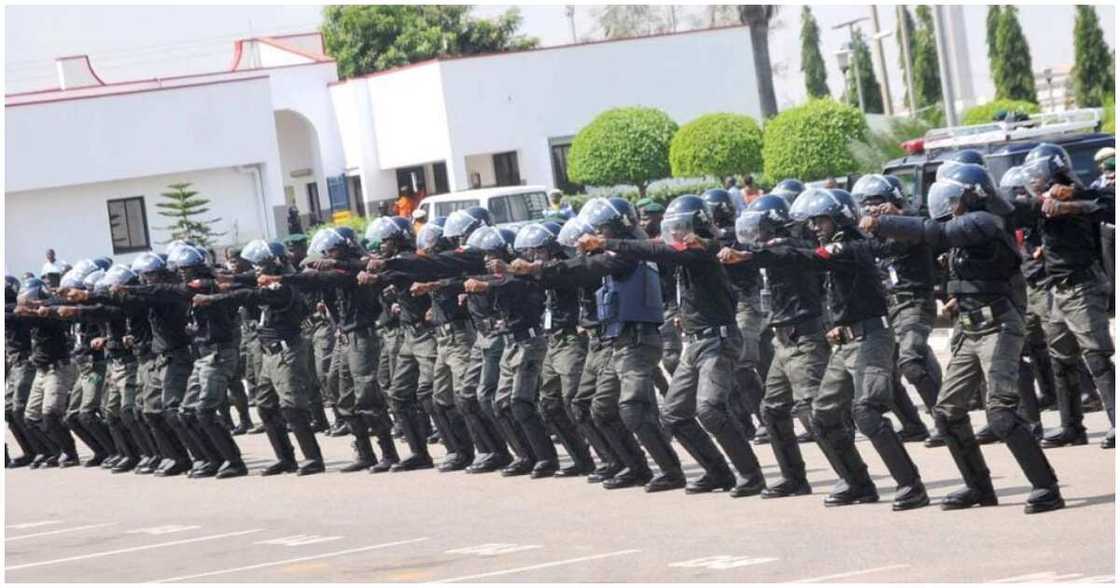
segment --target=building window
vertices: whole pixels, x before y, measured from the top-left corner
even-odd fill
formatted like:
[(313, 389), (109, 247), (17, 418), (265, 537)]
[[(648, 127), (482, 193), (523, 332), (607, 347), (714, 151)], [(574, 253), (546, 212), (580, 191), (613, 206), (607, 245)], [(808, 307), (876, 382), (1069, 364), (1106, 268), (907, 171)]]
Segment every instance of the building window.
[(449, 184), (448, 180), (447, 167), (445, 162), (438, 162), (433, 164), (432, 165), (432, 171), (435, 188), (432, 194), (441, 194), (449, 192)]
[(572, 137), (549, 139), (552, 168), (554, 179), (554, 184), (556, 188), (567, 194), (575, 194), (583, 191), (583, 185), (571, 182), (568, 176), (568, 156), (570, 152)]
[(493, 161), (496, 183), (497, 186), (514, 186), (522, 184), (519, 172), (517, 152), (506, 152), (504, 153), (498, 153), (493, 155)]
[(138, 196), (129, 198), (108, 200), (107, 204), (113, 249), (114, 254), (118, 254), (150, 250), (150, 243), (144, 198)]
[(306, 188), (308, 201), (308, 207), (311, 224), (317, 224), (322, 222), (322, 215), (319, 197), (318, 186), (316, 182), (311, 182), (306, 184)]

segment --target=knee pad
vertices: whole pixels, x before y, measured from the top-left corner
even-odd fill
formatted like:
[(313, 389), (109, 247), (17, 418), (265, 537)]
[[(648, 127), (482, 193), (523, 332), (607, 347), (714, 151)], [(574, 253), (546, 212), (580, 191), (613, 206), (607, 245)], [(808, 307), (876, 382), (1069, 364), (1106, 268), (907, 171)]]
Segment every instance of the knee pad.
[(703, 428), (713, 435), (717, 435), (721, 432), (728, 422), (728, 414), (706, 403), (700, 403), (697, 412), (697, 417)]
[(1006, 407), (991, 407), (987, 412), (989, 425), (993, 433), (1001, 439), (1005, 439), (1013, 432), (1016, 427), (1023, 426), (1022, 418), (1018, 415), (1016, 411)]
[(887, 420), (875, 408), (859, 403), (852, 405), (852, 414), (853, 420), (858, 430), (867, 437), (871, 438), (881, 433), (885, 426), (889, 426)]
[(1095, 378), (1108, 373), (1113, 370), (1113, 365), (1110, 354), (1097, 351), (1092, 351), (1085, 354), (1085, 362), (1091, 375)]
[(912, 384), (915, 384), (927, 376), (927, 372), (925, 362), (921, 361), (910, 361), (900, 365), (899, 369), (906, 380)]
[(761, 418), (768, 428), (775, 422), (783, 421), (792, 418), (793, 414), (791, 410), (787, 409), (770, 406), (763, 404), (761, 411)]
[(544, 420), (551, 421), (558, 418), (564, 414), (564, 406), (562, 400), (558, 399), (542, 399), (540, 402), (540, 411)]

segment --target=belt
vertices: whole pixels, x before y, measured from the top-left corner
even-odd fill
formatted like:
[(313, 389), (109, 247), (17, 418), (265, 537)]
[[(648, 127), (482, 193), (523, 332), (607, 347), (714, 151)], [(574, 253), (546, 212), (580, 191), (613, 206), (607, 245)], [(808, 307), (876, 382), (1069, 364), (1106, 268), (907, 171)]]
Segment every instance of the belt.
[(439, 335), (444, 336), (448, 336), (453, 334), (466, 332), (470, 326), (469, 320), (465, 319), (460, 319), (436, 326), (436, 329)]
[(801, 338), (812, 335), (821, 333), (825, 328), (824, 322), (822, 318), (818, 316), (802, 320), (802, 321), (789, 325), (774, 327), (773, 330), (776, 337), (785, 345), (793, 345)]
[(281, 340), (277, 341), (268, 341), (270, 342), (261, 341), (262, 352), (269, 355), (275, 355), (290, 350), (292, 346), (285, 340)]
[(991, 304), (969, 311), (964, 311), (960, 312), (959, 317), (960, 323), (966, 330), (975, 331), (987, 329), (992, 327), (1000, 323), (999, 317), (1003, 314), (1011, 309), (1012, 305), (1007, 299), (999, 299)]
[(932, 291), (898, 290), (900, 291), (892, 291), (887, 294), (891, 305), (894, 306), (915, 300), (925, 300), (933, 297)]
[(578, 327), (575, 325), (564, 326), (555, 328), (548, 332), (549, 336), (558, 338), (570, 335), (579, 335)]
[(483, 319), (471, 319), (477, 331), (485, 335), (491, 334), (496, 328), (496, 320), (491, 318), (487, 318)]
[(836, 325), (840, 328), (842, 337), (841, 344), (862, 340), (866, 336), (885, 329), (889, 327), (889, 322), (885, 315), (865, 320), (848, 325)]
[(505, 335), (507, 342), (511, 340), (516, 343), (520, 343), (538, 336), (542, 334), (539, 328), (529, 328), (511, 332)]
[(732, 327), (725, 325), (723, 326), (711, 327), (684, 334), (686, 340), (691, 343), (706, 339), (718, 337), (722, 339), (729, 337), (732, 333)]
[(1082, 270), (1073, 273), (1061, 280), (1053, 282), (1054, 287), (1059, 290), (1063, 291), (1075, 288), (1085, 283), (1099, 280), (1098, 274), (1091, 270)]

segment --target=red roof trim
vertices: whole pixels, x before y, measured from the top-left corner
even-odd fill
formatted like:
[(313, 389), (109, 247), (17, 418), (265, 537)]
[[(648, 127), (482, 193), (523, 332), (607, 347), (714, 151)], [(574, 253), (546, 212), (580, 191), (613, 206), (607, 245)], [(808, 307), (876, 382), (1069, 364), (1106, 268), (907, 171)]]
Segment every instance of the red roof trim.
[[(241, 70), (237, 72), (226, 71), (208, 72), (196, 74), (186, 74), (174, 76), (116, 82), (106, 83), (103, 85), (107, 87), (165, 81), (200, 77), (206, 77), (220, 75), (228, 75), (232, 73), (240, 73), (240, 71), (251, 72), (262, 72), (288, 68), (327, 64), (328, 63), (336, 63), (332, 60), (327, 60), (314, 63), (309, 63), (293, 64), (260, 68), (249, 70)], [(52, 89), (38, 90), (12, 94), (6, 94), (5, 97), (26, 95), (62, 91), (68, 91), (58, 88)], [(115, 94), (102, 94), (102, 96), (107, 95), (117, 95)]]
[(437, 62), (447, 62), (470, 59), (503, 56), (523, 53), (547, 51), (622, 42), (637, 41), (654, 38), (685, 35), (712, 32), (738, 28), (746, 29), (747, 25), (736, 24), (724, 26), (654, 34), (650, 35), (574, 43), (518, 50), (483, 53), (471, 55), (454, 56), (434, 58), (401, 66), (333, 82), (329, 85), (339, 84), (351, 80), (368, 78), (395, 72), (412, 67)]
[(173, 90), (231, 83), (262, 80), (270, 78), (266, 75), (257, 76), (190, 84), (152, 88), (147, 88), (109, 94), (97, 94), (81, 96), (62, 97), (36, 101), (24, 102), (13, 104), (6, 104), (5, 108), (16, 107), (49, 103), (99, 98), (113, 97), (125, 95)]
[(244, 40), (238, 40), (234, 42), (234, 54), (231, 65), (229, 69), (230, 72), (236, 71), (240, 63), (242, 57), (243, 51), (243, 44)]

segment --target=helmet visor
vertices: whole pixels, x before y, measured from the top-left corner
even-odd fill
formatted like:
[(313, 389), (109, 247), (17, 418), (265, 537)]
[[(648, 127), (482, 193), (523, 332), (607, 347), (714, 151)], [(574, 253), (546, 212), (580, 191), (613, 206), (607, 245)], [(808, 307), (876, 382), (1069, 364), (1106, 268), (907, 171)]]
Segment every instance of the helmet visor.
[(579, 238), (586, 234), (590, 234), (594, 232), (593, 228), (583, 220), (577, 217), (569, 220), (564, 224), (557, 238), (557, 240), (563, 247), (574, 248)]
[(593, 227), (597, 228), (621, 217), (621, 215), (607, 199), (603, 198), (596, 198), (587, 202), (581, 210), (579, 215), (585, 222)]
[(941, 221), (951, 218), (954, 210), (962, 198), (966, 188), (963, 184), (947, 180), (935, 182), (929, 189), (928, 200), (929, 215), (932, 219)]
[(136, 276), (127, 266), (118, 264), (111, 267), (106, 273), (102, 281), (110, 287), (121, 285), (125, 285), (136, 279)]
[(768, 239), (769, 235), (769, 231), (766, 226), (767, 218), (767, 213), (762, 211), (745, 211), (738, 217), (735, 227), (735, 232), (737, 240), (743, 244), (755, 244), (760, 243)]
[(444, 234), (444, 228), (438, 225), (433, 222), (429, 222), (424, 225), (417, 236), (417, 245), (418, 249), (423, 250), (431, 249), (435, 247)]
[(365, 237), (370, 241), (374, 243), (380, 243), (391, 238), (404, 236), (402, 229), (388, 217), (380, 217), (369, 225), (365, 233)]
[(862, 206), (865, 200), (872, 199), (879, 199), (884, 201), (899, 200), (901, 199), (900, 195), (886, 178), (881, 175), (875, 174), (862, 176), (853, 187), (851, 194), (858, 204)]
[(665, 216), (660, 225), (662, 240), (667, 244), (674, 247), (683, 247), (685, 243), (686, 238), (694, 233), (694, 228), (693, 221), (694, 213)]
[(241, 252), (240, 257), (254, 266), (258, 266), (275, 261), (275, 256), (271, 248), (265, 240), (255, 240), (246, 245)]
[(308, 250), (310, 254), (321, 256), (325, 256), (331, 250), (344, 246), (346, 242), (345, 238), (333, 228), (325, 228), (315, 233), (309, 246)]
[(454, 238), (461, 237), (469, 232), (478, 221), (464, 210), (456, 210), (448, 217), (443, 230), (443, 235), (448, 238)]
[(61, 278), (59, 285), (60, 288), (75, 289), (85, 289), (84, 279), (89, 272), (83, 275), (77, 268), (73, 268), (64, 274)]
[(1040, 197), (1047, 192), (1053, 183), (1055, 178), (1055, 167), (1049, 158), (1040, 158), (1024, 163), (1020, 168), (1023, 179), (1024, 186), (1029, 193), (1035, 197)]

